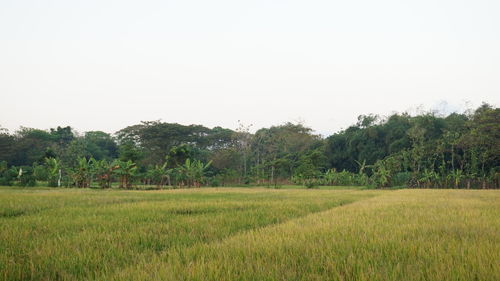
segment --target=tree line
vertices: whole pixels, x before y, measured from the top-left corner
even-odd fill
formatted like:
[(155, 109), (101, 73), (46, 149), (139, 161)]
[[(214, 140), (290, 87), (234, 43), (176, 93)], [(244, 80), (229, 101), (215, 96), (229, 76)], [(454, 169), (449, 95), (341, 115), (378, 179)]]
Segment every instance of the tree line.
[(126, 127), (113, 134), (99, 131), (92, 131), (78, 134), (70, 127), (59, 127), (48, 130), (21, 127), (18, 131), (12, 133), (0, 128), (0, 185), (32, 186), (39, 182), (46, 182), (48, 186), (91, 187), (108, 188), (114, 186), (125, 188), (148, 186), (153, 188), (243, 185), (278, 186), (291, 183), (314, 187), (321, 185), (352, 185), (382, 187), (457, 188), (500, 188), (500, 109), (484, 103), (474, 110), (443, 116), (429, 111), (413, 116), (406, 113), (396, 113), (384, 118), (371, 114), (359, 116), (357, 122), (346, 129), (327, 137), (320, 136), (304, 125), (288, 123), (258, 130), (254, 133), (250, 133), (250, 127), (242, 125), (235, 130), (218, 127), (210, 128), (199, 125), (185, 125), (155, 121), (150, 121)]

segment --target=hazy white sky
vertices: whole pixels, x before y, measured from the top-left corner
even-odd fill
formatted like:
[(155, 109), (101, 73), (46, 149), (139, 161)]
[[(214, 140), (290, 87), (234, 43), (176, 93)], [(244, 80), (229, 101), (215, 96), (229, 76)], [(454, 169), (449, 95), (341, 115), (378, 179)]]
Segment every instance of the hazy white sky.
[(384, 115), (422, 105), (427, 108), (443, 107), (442, 101), (448, 101), (447, 110), (460, 109), (467, 100), (477, 107), (483, 100), (498, 105), (500, 100), (500, 0), (430, 0), (408, 1), (401, 0), (305, 1), (244, 1), (228, 0), (136, 1), (0, 0), (0, 126), (15, 131), (20, 125), (45, 129), (61, 125), (71, 125), (80, 131), (99, 130), (111, 132), (144, 120), (151, 120), (236, 128), (238, 119), (257, 128), (300, 120), (320, 133), (330, 134), (355, 122), (358, 114), (375, 113)]

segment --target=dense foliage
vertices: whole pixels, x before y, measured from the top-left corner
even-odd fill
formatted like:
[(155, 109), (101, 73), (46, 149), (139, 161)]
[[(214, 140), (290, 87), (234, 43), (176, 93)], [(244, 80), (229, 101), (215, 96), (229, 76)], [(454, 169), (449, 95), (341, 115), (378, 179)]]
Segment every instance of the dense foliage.
[(0, 185), (32, 186), (38, 181), (46, 181), (49, 186), (68, 186), (109, 188), (114, 184), (123, 188), (138, 186), (184, 186), (252, 184), (277, 186), (287, 183), (302, 184), (311, 188), (320, 185), (354, 185), (383, 187), (398, 186), (436, 188), (500, 188), (500, 109), (484, 104), (473, 111), (442, 116), (434, 113), (423, 113), (416, 116), (400, 113), (384, 118), (374, 115), (361, 115), (356, 124), (331, 136), (323, 138), (301, 124), (286, 123), (282, 125), (259, 129), (253, 135), (247, 127), (242, 125), (235, 131), (219, 127), (211, 129), (200, 125), (187, 126), (157, 121), (144, 122), (124, 128), (113, 135), (95, 130), (79, 136), (71, 127), (58, 127), (48, 131), (23, 127), (13, 134), (0, 128)]

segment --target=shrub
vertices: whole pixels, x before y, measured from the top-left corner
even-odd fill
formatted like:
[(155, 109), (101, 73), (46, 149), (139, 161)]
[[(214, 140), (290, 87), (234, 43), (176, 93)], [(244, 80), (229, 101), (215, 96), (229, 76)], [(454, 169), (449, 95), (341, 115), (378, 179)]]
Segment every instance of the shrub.
[(410, 172), (398, 172), (400, 173), (396, 173), (395, 175), (392, 179), (392, 185), (395, 186), (407, 186), (410, 181), (411, 181), (412, 177), (412, 173)]
[(36, 178), (33, 173), (33, 169), (31, 167), (27, 166), (24, 166), (20, 168), (20, 171), (18, 175), (18, 186), (27, 187), (35, 186), (36, 184)]
[(210, 180), (210, 186), (213, 187), (219, 187), (221, 184), (219, 180), (217, 178), (213, 177)]
[(317, 179), (313, 178), (309, 178), (311, 179), (306, 179), (302, 182), (304, 182), (304, 186), (309, 189), (313, 188), (317, 188), (319, 187), (319, 183)]

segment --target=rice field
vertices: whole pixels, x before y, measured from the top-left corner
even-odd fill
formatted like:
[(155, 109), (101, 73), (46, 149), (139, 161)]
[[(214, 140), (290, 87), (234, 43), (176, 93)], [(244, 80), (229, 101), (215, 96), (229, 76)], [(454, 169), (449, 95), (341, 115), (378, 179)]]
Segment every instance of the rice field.
[(371, 190), (337, 189), (322, 190), (246, 188), (210, 188), (156, 191), (137, 191), (70, 189), (26, 189), (0, 187), (0, 280), (500, 280), (500, 192), (491, 190)]

